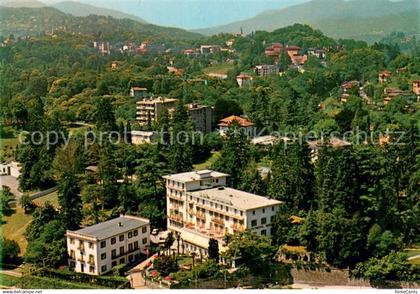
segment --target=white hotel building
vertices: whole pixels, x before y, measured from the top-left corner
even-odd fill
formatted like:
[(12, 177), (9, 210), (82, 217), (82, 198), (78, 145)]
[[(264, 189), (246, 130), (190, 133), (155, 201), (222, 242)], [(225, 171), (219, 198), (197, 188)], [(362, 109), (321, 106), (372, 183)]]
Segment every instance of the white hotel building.
[(69, 267), (78, 272), (94, 275), (100, 275), (111, 271), (113, 267), (119, 264), (131, 263), (139, 259), (141, 254), (146, 254), (146, 249), (150, 244), (150, 227), (148, 219), (126, 215), (75, 231), (66, 231), (68, 253), (69, 259)]
[(163, 176), (166, 181), (167, 199), (167, 224), (169, 231), (181, 233), (181, 247), (188, 252), (194, 251), (199, 254), (207, 255), (209, 239), (213, 238), (219, 241), (219, 250), (224, 251), (222, 239), (225, 234), (230, 234), (248, 229), (260, 235), (270, 236), (273, 220), (280, 202), (275, 200), (249, 193), (226, 187), (227, 174), (209, 170), (202, 170)]

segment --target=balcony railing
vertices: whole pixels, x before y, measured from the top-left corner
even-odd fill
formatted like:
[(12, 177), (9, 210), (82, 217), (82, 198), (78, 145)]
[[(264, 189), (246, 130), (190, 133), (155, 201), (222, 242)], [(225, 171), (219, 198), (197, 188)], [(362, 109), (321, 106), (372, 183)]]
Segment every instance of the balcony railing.
[(170, 199), (174, 199), (180, 201), (184, 201), (184, 198), (183, 200), (181, 195), (176, 195), (172, 193), (168, 193), (168, 196)]
[(225, 215), (239, 220), (243, 220), (244, 218), (244, 217), (239, 215), (227, 212), (226, 211), (221, 209), (217, 209), (208, 205), (202, 204), (196, 204), (196, 206), (201, 208), (206, 209), (210, 211), (216, 212), (216, 213)]
[(197, 218), (204, 220), (206, 219), (205, 213), (201, 212), (202, 211), (197, 211), (195, 215), (196, 215)]
[(93, 265), (95, 264), (94, 260), (92, 259), (91, 258), (88, 262), (88, 264)]
[(182, 214), (170, 214), (169, 217), (170, 220), (176, 221), (180, 223), (183, 223), (183, 219)]
[(220, 218), (212, 218), (212, 222), (216, 223), (217, 224), (225, 226), (224, 225), (224, 220)]
[(244, 229), (244, 225), (235, 223), (230, 227), (235, 231), (243, 231)]

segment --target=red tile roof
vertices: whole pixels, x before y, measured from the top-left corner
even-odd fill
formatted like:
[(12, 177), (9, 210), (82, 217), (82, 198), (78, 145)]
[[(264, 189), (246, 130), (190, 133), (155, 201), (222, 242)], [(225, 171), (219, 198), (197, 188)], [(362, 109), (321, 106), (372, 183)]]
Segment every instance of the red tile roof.
[(240, 127), (250, 127), (254, 125), (250, 120), (237, 116), (233, 115), (220, 120), (218, 126), (222, 127), (226, 127), (230, 126), (235, 122), (237, 122)]

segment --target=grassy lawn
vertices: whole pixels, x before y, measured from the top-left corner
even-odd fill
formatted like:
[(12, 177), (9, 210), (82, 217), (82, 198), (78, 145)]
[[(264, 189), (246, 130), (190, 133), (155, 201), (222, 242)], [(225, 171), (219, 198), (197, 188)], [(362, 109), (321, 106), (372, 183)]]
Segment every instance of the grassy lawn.
[(178, 265), (180, 266), (187, 265), (192, 265), (192, 257), (188, 256), (178, 256), (177, 261), (178, 261)]
[(411, 257), (416, 255), (420, 255), (420, 249), (406, 249), (405, 248), (404, 253), (406, 253), (408, 257)]
[(13, 158), (13, 152), (16, 148), (19, 142), (19, 140), (16, 136), (16, 138), (8, 138), (0, 139), (0, 155), (5, 157), (6, 160), (12, 160)]
[(18, 243), (21, 250), (21, 256), (25, 251), (27, 246), (27, 242), (23, 234), (24, 234), (26, 228), (29, 224), (32, 218), (31, 215), (24, 214), (23, 208), (18, 206), (15, 210), (15, 213), (9, 216), (6, 216), (3, 218), (5, 222), (1, 227), (3, 236), (8, 239), (14, 240)]
[(413, 264), (420, 265), (420, 257), (418, 258), (416, 258), (409, 261), (409, 262)]
[(3, 274), (0, 274), (0, 285), (2, 286), (6, 286), (11, 287), (17, 285), (20, 279), (20, 278)]
[(13, 277), (8, 275), (0, 274), (0, 284), (4, 286), (15, 286), (19, 288), (23, 287), (25, 289), (91, 289), (104, 288), (99, 286), (82, 283), (74, 282), (70, 282), (63, 280), (44, 277), (32, 276), (25, 276), (22, 282), (22, 278)]
[[(27, 242), (23, 234), (24, 234), (26, 228), (32, 220), (32, 216), (25, 214), (23, 208), (16, 206), (15, 213), (9, 216), (5, 216), (4, 219), (5, 223), (1, 226), (2, 234), (5, 238), (15, 240), (19, 245), (21, 249), (21, 255), (23, 255), (26, 250)], [(50, 201), (54, 206), (58, 206), (57, 191), (52, 193), (44, 196), (33, 201), (38, 205), (43, 205), (46, 201)]]
[(217, 74), (226, 74), (231, 70), (233, 69), (233, 65), (223, 63), (225, 64), (220, 64), (205, 68), (203, 71), (206, 74), (212, 73)]
[(211, 157), (206, 160), (206, 161), (202, 163), (196, 164), (193, 166), (194, 170), (198, 170), (207, 169), (211, 167), (219, 157), (220, 156), (220, 152), (216, 151), (217, 152), (212, 152), (212, 153)]
[(35, 198), (34, 202), (37, 206), (41, 206), (45, 204), (45, 202), (49, 201), (54, 207), (58, 207), (59, 206), (58, 201), (58, 192), (56, 191), (36, 199)]

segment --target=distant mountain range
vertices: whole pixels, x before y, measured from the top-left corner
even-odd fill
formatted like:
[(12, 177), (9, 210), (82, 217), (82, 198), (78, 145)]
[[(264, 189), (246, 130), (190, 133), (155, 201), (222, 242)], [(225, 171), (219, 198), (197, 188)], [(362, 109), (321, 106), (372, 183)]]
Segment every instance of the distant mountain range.
[[(267, 11), (249, 19), (206, 29), (194, 30), (194, 32), (207, 35), (211, 35), (223, 32), (238, 32), (242, 29), (246, 33), (259, 30), (270, 31), (297, 23), (307, 24), (321, 31), (329, 37), (338, 38), (350, 38), (364, 40), (370, 42), (378, 41), (393, 32), (402, 32), (408, 35), (419, 35), (420, 27), (420, 7), (419, 0), (404, 0), (400, 1), (380, 0), (314, 0), (281, 9)], [(139, 17), (112, 9), (98, 7), (73, 1), (64, 1), (49, 6), (57, 9), (62, 12), (78, 17), (82, 17), (91, 15), (108, 16), (118, 19), (130, 19), (142, 24), (148, 24), (145, 20)], [(0, 6), (15, 7), (29, 7), (36, 8), (48, 6), (37, 0), (0, 0)], [(45, 13), (53, 18), (55, 17), (44, 11), (37, 11), (39, 15)], [(41, 27), (34, 27), (29, 26), (28, 30), (37, 30)], [(43, 28), (49, 25), (44, 21)], [(4, 19), (6, 13), (1, 12)], [(0, 32), (6, 29), (0, 27)], [(177, 32), (186, 32), (181, 29)], [(41, 22), (42, 18), (35, 21)]]
[(134, 20), (142, 23), (146, 23), (146, 21), (139, 17), (112, 9), (98, 7), (78, 2), (70, 1), (65, 1), (50, 5), (50, 6), (55, 8), (63, 12), (71, 14), (75, 16), (81, 16), (96, 15), (111, 16), (120, 19), (125, 18)]
[(363, 39), (369, 41), (375, 41), (394, 31), (399, 31), (411, 34), (418, 34), (419, 30), (420, 6), (418, 0), (408, 0), (393, 2), (386, 0), (312, 0), (312, 1), (278, 10), (273, 10), (267, 11), (249, 19), (211, 28), (196, 30), (196, 32), (208, 35), (216, 34), (222, 32), (238, 32), (241, 28), (247, 33), (258, 30), (265, 30), (270, 31), (296, 23), (302, 23), (310, 25), (315, 28), (319, 29), (330, 37), (339, 38), (348, 38)]
[(52, 7), (57, 9), (65, 13), (68, 13), (74, 16), (87, 16), (91, 15), (110, 16), (119, 19), (125, 18), (137, 21), (143, 23), (148, 23), (140, 17), (134, 15), (125, 13), (117, 10), (99, 7), (95, 6), (74, 1), (64, 1), (49, 5), (37, 0), (0, 0), (0, 6), (17, 8), (20, 7), (36, 8), (45, 7)]

